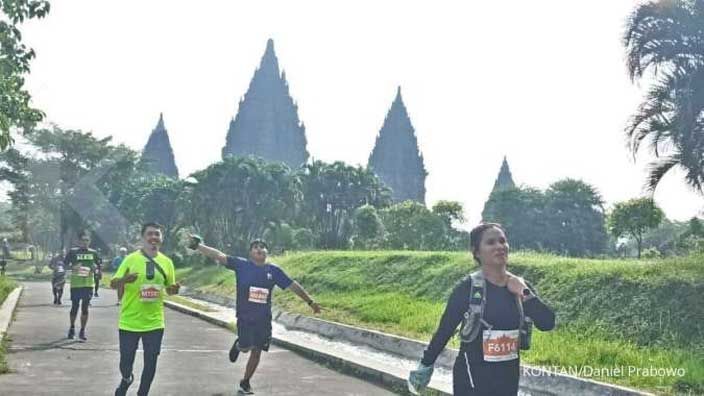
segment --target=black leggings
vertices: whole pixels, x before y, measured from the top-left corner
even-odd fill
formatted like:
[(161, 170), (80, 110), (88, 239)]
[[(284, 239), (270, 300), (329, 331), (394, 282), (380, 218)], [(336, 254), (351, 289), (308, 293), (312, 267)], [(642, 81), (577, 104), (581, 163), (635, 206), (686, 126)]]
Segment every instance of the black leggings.
[(142, 332), (135, 332), (124, 330), (119, 330), (120, 363), (119, 365), (121, 374), (123, 378), (128, 379), (132, 374), (133, 365), (140, 338), (141, 338), (144, 352), (144, 365), (141, 377), (140, 384), (137, 394), (139, 396), (147, 396), (155, 375), (158, 356), (160, 353), (164, 329), (157, 330)]
[(64, 281), (59, 282), (57, 281), (52, 281), (52, 288), (54, 296), (55, 299), (59, 301), (61, 300), (64, 291), (64, 287), (65, 283)]
[(470, 361), (464, 351), (460, 351), (453, 367), (453, 396), (516, 396), (518, 392), (520, 365), (518, 359), (510, 361), (497, 363), (493, 363)]

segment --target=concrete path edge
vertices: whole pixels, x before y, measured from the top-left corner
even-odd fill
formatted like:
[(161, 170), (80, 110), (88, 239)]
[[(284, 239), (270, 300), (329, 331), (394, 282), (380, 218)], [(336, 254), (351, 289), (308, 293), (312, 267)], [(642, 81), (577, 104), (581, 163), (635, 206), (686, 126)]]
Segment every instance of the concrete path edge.
[(14, 312), (19, 301), (20, 296), (23, 289), (23, 286), (19, 286), (13, 290), (7, 297), (0, 308), (0, 340), (4, 337), (12, 321)]
[[(344, 374), (350, 375), (369, 382), (375, 383), (383, 387), (399, 394), (409, 394), (406, 389), (406, 379), (398, 377), (380, 370), (364, 366), (358, 364), (299, 344), (296, 344), (274, 337), (271, 342), (275, 345), (290, 350), (311, 360), (315, 361)], [(232, 330), (232, 324), (208, 314), (208, 313), (171, 301), (164, 301), (165, 306), (175, 310), (201, 319), (213, 324)], [(451, 396), (451, 394), (432, 388), (423, 394), (435, 396)]]

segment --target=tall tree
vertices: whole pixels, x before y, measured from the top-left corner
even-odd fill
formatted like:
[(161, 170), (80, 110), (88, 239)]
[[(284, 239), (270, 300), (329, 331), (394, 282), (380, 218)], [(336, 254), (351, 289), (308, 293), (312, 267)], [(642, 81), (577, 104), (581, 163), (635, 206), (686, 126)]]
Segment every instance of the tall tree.
[(605, 251), (608, 237), (606, 229), (603, 200), (597, 190), (592, 186), (582, 181), (573, 179), (564, 179), (552, 184), (545, 193), (546, 201), (545, 219), (547, 223), (545, 244), (547, 249), (560, 253), (565, 253), (571, 256), (595, 255)]
[(299, 173), (304, 197), (298, 221), (319, 236), (319, 248), (347, 248), (352, 231), (352, 220), (355, 209), (367, 204), (380, 209), (389, 205), (391, 193), (371, 171), (367, 168), (349, 166), (340, 161), (331, 164), (327, 164), (320, 161), (315, 161), (302, 167)]
[(368, 165), (392, 191), (392, 195), (395, 202), (401, 202), (407, 200), (412, 200), (425, 204), (425, 180), (427, 175), (422, 154), (419, 149), (414, 129), (401, 96), (401, 90), (399, 86), (396, 96), (386, 117), (368, 161)]
[(45, 17), (50, 9), (49, 2), (37, 0), (1, 0), (0, 5), (0, 150), (4, 150), (13, 143), (12, 133), (18, 129), (27, 131), (43, 118), (44, 114), (30, 105), (31, 96), (24, 88), (24, 76), (30, 72), (30, 61), (34, 58), (35, 52), (23, 44), (19, 26), (23, 22), (29, 19)]
[(29, 241), (30, 237), (29, 222), (31, 201), (30, 184), (30, 159), (15, 148), (10, 148), (0, 154), (0, 179), (8, 182), (12, 185), (12, 189), (8, 193), (12, 205), (11, 214), (15, 227), (20, 230), (22, 241)]
[(309, 155), (306, 148), (305, 126), (299, 121), (297, 107), (290, 95), (285, 73), (280, 73), (278, 61), (275, 53), (273, 40), (269, 39), (259, 67), (255, 72), (243, 100), (239, 101), (239, 109), (235, 118), (231, 121), (222, 153), (223, 158), (229, 155), (245, 156), (250, 155), (261, 157), (268, 161), (280, 161), (295, 169), (306, 162)]
[(628, 71), (632, 80), (639, 80), (650, 71), (655, 77), (654, 82), (641, 105), (627, 126), (626, 131), (634, 157), (644, 142), (649, 142), (649, 146), (656, 158), (650, 165), (649, 175), (646, 184), (649, 189), (654, 190), (666, 174), (676, 167), (684, 171), (686, 183), (702, 194), (704, 179), (704, 28), (704, 0), (658, 0), (638, 5), (628, 21), (623, 41), (626, 50)]
[(511, 247), (517, 249), (536, 249), (541, 250), (545, 248), (546, 220), (544, 215), (546, 202), (545, 196), (541, 191), (531, 188), (516, 188), (492, 192), (482, 212), (483, 221), (500, 223), (506, 229)]
[(60, 203), (59, 216), (59, 234), (62, 247), (69, 243), (79, 229), (88, 227), (96, 231), (99, 243), (108, 244), (118, 237), (116, 228), (121, 229), (126, 226), (126, 220), (115, 205), (121, 193), (115, 189), (126, 187), (126, 180), (132, 176), (136, 165), (136, 153), (124, 146), (114, 146), (110, 144), (112, 137), (96, 138), (92, 134), (76, 130), (64, 130), (55, 126), (51, 128), (36, 130), (27, 135), (30, 142), (44, 155), (39, 159), (39, 164), (52, 162), (53, 166), (33, 166), (34, 173), (33, 178), (38, 178), (37, 172), (46, 173), (40, 176), (44, 179), (53, 179), (57, 182), (56, 195)]
[(192, 175), (197, 182), (190, 190), (190, 206), (185, 209), (189, 224), (193, 224), (195, 231), (201, 231), (204, 237), (231, 253), (246, 254), (249, 241), (256, 237), (262, 237), (268, 229), (273, 229), (283, 223), (290, 223), (302, 198), (299, 178), (285, 164), (278, 162), (268, 163), (257, 157), (237, 157), (231, 156)]
[(161, 113), (157, 125), (151, 134), (142, 152), (141, 160), (148, 171), (155, 174), (161, 174), (178, 180), (179, 175), (168, 133)]
[(664, 218), (664, 213), (655, 203), (652, 198), (638, 198), (624, 202), (616, 203), (608, 217), (608, 228), (612, 235), (617, 238), (624, 236), (632, 237), (637, 242), (637, 257), (640, 258), (642, 249), (643, 236), (646, 231), (658, 227)]
[(443, 218), (433, 213), (423, 205), (418, 202), (410, 200), (395, 204), (381, 211), (381, 217), (386, 232), (386, 240), (387, 248), (396, 249), (423, 250), (442, 250), (448, 248), (447, 228)]

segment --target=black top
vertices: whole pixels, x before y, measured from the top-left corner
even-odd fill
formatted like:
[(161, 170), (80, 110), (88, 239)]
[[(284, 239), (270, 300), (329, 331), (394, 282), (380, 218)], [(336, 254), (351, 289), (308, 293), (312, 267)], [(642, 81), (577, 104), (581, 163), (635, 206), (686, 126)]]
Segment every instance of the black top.
[[(456, 285), (449, 299), (438, 328), (425, 351), (421, 363), (427, 366), (433, 365), (438, 356), (442, 351), (462, 320), (465, 312), (469, 309), (469, 300), (471, 285), (471, 277), (467, 276)], [(515, 330), (519, 328), (520, 322), (520, 314), (516, 302), (516, 297), (505, 287), (499, 287), (485, 279), (486, 305), (484, 309), (484, 320), (493, 326), (494, 330)], [(551, 330), (555, 323), (555, 316), (552, 310), (543, 303), (537, 296), (534, 289), (528, 284), (535, 297), (523, 303), (524, 314), (532, 319), (537, 328), (544, 331)], [(482, 346), (481, 331), (479, 336), (469, 344), (462, 343), (459, 351), (466, 352), (470, 361), (484, 361)], [(482, 324), (482, 331), (487, 328)]]

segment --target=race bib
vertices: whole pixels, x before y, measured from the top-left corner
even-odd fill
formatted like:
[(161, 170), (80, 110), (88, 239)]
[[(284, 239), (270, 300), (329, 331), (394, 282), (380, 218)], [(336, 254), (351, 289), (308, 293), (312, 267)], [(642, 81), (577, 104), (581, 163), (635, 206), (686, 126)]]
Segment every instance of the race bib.
[(483, 330), (483, 346), (484, 360), (488, 362), (497, 362), (513, 360), (518, 358), (519, 344), (519, 330)]
[(64, 273), (65, 271), (64, 266), (62, 265), (58, 265), (60, 266), (57, 266), (56, 272), (59, 273)]
[(142, 302), (154, 302), (158, 301), (160, 296), (161, 290), (161, 286), (153, 284), (143, 284), (140, 289), (140, 298)]
[(268, 302), (269, 290), (265, 288), (253, 287), (252, 285), (249, 289), (249, 302), (257, 303), (261, 304), (265, 304)]
[(88, 277), (90, 274), (91, 268), (89, 267), (80, 266), (78, 269), (78, 271), (77, 275), (80, 277)]

